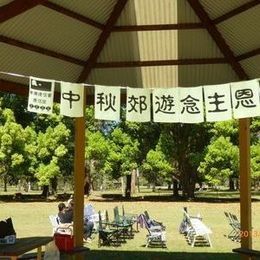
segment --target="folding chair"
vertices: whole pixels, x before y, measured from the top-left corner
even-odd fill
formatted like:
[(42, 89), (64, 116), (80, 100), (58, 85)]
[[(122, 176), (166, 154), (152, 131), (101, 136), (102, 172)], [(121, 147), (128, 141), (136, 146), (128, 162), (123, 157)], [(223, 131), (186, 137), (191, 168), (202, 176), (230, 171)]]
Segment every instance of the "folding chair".
[(103, 223), (102, 220), (101, 212), (99, 211), (99, 216), (98, 235), (98, 247), (102, 246), (103, 245), (110, 245), (115, 242), (116, 242), (117, 246), (119, 243), (119, 239), (118, 241), (119, 235), (119, 234), (118, 230), (114, 228), (114, 229), (110, 227), (111, 225), (112, 224), (107, 222)]
[(146, 218), (148, 223), (151, 223), (151, 225), (156, 226), (161, 226), (164, 231), (166, 228), (163, 224), (163, 223), (153, 219), (151, 219), (149, 214), (147, 210), (143, 212), (145, 213), (144, 214)]
[(147, 218), (144, 214), (140, 214), (138, 218), (138, 222), (139, 222), (141, 227), (145, 227), (147, 229), (148, 233), (148, 234), (146, 237), (146, 247), (151, 246), (160, 246), (164, 248), (166, 247), (166, 231), (162, 229), (162, 226), (160, 225), (151, 225), (151, 223), (148, 223)]

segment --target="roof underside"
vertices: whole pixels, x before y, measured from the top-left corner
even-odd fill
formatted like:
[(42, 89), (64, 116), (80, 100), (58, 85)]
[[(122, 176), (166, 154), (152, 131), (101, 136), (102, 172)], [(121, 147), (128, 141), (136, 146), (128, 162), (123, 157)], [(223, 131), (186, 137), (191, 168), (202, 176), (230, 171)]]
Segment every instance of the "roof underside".
[[(1, 71), (72, 82), (86, 82), (92, 84), (115, 85), (138, 87), (160, 87), (191, 86), (222, 83), (260, 77), (260, 32), (259, 28), (260, 12), (260, 0), (231, 0), (227, 1), (205, 0), (81, 0), (74, 1), (66, 0), (13, 0), (0, 0), (1, 39), (0, 48)], [(24, 93), (22, 86), (14, 83), (28, 84), (28, 79), (0, 74), (1, 79), (0, 90), (11, 90), (16, 93)]]

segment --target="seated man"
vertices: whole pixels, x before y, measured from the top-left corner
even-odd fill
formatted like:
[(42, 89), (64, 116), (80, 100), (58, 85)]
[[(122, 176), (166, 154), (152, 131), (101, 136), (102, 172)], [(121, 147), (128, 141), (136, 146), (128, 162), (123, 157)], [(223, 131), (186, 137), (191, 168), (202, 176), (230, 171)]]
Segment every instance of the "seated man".
[[(71, 201), (67, 208), (64, 203), (59, 203), (58, 207), (59, 211), (58, 216), (62, 224), (68, 223), (72, 223), (73, 221), (73, 201)], [(88, 242), (92, 241), (91, 240), (91, 235), (93, 230), (93, 226), (94, 226), (93, 222), (89, 221), (86, 219), (84, 219), (84, 224), (83, 229), (84, 235), (83, 233), (84, 239)]]

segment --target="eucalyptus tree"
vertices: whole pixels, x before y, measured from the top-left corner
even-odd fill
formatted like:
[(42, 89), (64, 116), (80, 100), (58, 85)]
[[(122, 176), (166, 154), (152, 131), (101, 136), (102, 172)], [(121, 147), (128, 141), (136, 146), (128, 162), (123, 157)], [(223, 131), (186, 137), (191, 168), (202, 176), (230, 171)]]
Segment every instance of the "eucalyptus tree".
[(15, 120), (14, 113), (10, 109), (4, 108), (3, 110), (0, 106), (0, 165), (0, 174), (4, 181), (4, 188), (6, 192), (7, 186), (8, 181), (12, 180), (16, 182), (19, 178), (24, 177), (28, 178), (31, 173), (32, 173), (30, 167), (33, 156), (33, 154), (35, 151), (34, 141), (35, 135), (34, 131), (29, 127), (25, 129), (19, 124), (17, 124)]

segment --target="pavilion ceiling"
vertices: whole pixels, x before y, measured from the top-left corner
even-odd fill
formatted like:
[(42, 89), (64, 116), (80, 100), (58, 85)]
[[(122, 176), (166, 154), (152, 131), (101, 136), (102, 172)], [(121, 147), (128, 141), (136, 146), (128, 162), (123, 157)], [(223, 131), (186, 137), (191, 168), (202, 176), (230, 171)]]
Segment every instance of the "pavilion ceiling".
[[(81, 0), (74, 1), (62, 0), (0, 0), (0, 7), (0, 70), (20, 74), (73, 82), (86, 82), (92, 84), (119, 85), (137, 87), (159, 87), (192, 86), (210, 84), (215, 84), (260, 77), (260, 32), (259, 28), (260, 12), (260, 0), (231, 0), (227, 1), (203, 0)], [(0, 74), (0, 91), (9, 91), (20, 94), (27, 94), (28, 79)]]

